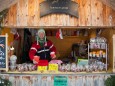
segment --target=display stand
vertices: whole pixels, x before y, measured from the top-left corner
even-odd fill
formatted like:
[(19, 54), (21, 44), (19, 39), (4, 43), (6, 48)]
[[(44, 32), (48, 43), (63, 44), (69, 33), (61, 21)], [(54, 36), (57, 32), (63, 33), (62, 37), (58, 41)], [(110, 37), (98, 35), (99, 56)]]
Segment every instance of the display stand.
[[(107, 52), (108, 54), (107, 50), (108, 50), (107, 46), (107, 42), (105, 41), (105, 37), (104, 39), (99, 37), (91, 39), (90, 38), (90, 42), (88, 44), (88, 61), (89, 65), (92, 64), (96, 63), (97, 61), (97, 65), (99, 62), (100, 66), (102, 66), (102, 70), (103, 68), (103, 62), (105, 65), (105, 67), (104, 67), (107, 73), (108, 67), (107, 69), (108, 63), (107, 59), (108, 61), (107, 57), (108, 58)], [(101, 67), (99, 68), (101, 69)]]

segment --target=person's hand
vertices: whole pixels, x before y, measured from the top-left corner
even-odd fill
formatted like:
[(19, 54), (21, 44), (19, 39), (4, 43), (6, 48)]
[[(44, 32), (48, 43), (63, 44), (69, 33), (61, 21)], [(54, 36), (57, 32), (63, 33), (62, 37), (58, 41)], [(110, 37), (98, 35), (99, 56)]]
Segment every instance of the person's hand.
[(38, 62), (33, 59), (33, 64), (38, 64)]
[(53, 60), (54, 58), (55, 60), (56, 56), (55, 52), (51, 52), (50, 55)]
[(33, 62), (34, 64), (38, 64), (39, 62), (40, 57), (38, 56), (34, 56)]

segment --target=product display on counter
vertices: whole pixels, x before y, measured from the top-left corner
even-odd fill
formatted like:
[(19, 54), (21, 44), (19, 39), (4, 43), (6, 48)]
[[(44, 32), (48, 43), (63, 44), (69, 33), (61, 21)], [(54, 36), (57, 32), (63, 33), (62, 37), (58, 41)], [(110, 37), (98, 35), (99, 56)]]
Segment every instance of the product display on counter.
[(13, 54), (10, 58), (9, 65), (9, 67), (11, 71), (15, 71), (16, 69), (16, 63), (17, 57), (14, 55)]
[(104, 62), (99, 61), (95, 61), (95, 63), (91, 64), (84, 64), (86, 65), (82, 64), (79, 64), (79, 62), (77, 63), (72, 62), (74, 63), (64, 63), (60, 64), (54, 63), (40, 63), (39, 65), (35, 65), (31, 63), (16, 64), (16, 66), (10, 66), (10, 71), (12, 71), (16, 72), (14, 71), (23, 72), (36, 71), (37, 73), (37, 71), (42, 73), (47, 72), (55, 72), (53, 73), (60, 72), (76, 72), (74, 73), (79, 72), (100, 72), (106, 70), (106, 64), (102, 63)]
[(18, 64), (14, 66), (10, 66), (10, 71), (17, 71), (21, 72), (30, 71), (35, 71), (37, 69), (36, 65), (29, 63), (30, 64), (26, 63), (22, 63), (24, 64)]

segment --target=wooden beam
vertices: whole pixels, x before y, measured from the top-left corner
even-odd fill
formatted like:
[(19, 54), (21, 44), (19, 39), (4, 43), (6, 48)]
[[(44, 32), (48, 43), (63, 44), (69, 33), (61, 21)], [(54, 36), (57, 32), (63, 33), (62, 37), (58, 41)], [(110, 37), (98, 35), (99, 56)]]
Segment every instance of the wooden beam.
[(25, 28), (38, 29), (42, 28), (47, 29), (61, 29), (59, 28), (64, 29), (71, 29), (69, 30), (76, 29), (99, 29), (97, 28), (102, 29), (111, 29), (109, 28), (115, 29), (115, 26), (4, 26), (4, 27), (8, 28), (12, 28), (23, 29)]
[(6, 9), (15, 4), (19, 1), (17, 0), (0, 0), (0, 12), (4, 10), (5, 9)]

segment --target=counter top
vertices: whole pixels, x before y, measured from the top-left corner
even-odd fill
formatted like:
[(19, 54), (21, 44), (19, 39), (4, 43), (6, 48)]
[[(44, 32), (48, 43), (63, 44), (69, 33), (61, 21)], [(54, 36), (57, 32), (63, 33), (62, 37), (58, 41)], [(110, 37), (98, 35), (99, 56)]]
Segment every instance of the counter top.
[(106, 75), (104, 74), (113, 74), (113, 73), (109, 71), (105, 72), (107, 71), (95, 72), (58, 72), (60, 71), (56, 72), (46, 71), (42, 72), (38, 71), (29, 71), (25, 72), (13, 71), (9, 71), (7, 72), (3, 72), (0, 74), (9, 74), (13, 75), (11, 74), (15, 75), (19, 74), (20, 75), (26, 75), (24, 74), (29, 75), (91, 75), (102, 74)]

